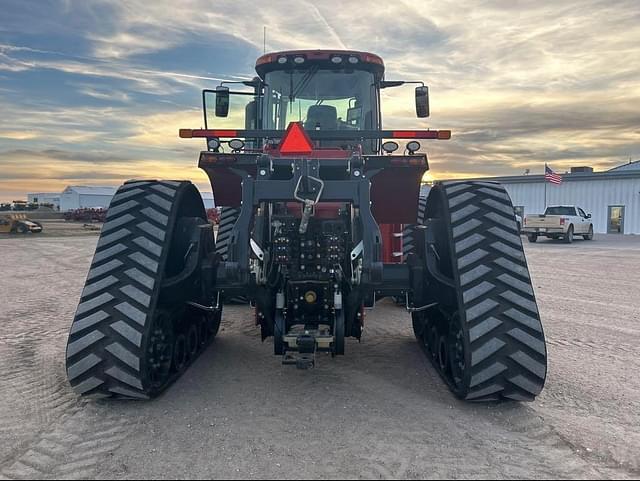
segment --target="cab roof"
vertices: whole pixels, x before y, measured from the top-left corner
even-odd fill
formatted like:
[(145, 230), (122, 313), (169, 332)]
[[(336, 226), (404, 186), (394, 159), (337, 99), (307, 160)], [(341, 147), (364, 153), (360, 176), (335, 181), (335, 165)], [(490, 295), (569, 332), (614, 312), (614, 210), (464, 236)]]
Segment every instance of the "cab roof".
[(374, 72), (379, 78), (383, 77), (385, 68), (383, 59), (379, 56), (371, 53), (351, 50), (292, 50), (290, 51), (282, 51), (269, 53), (259, 57), (256, 63), (256, 70), (259, 76), (263, 78), (266, 73), (276, 70), (302, 69), (307, 65), (312, 65), (325, 64), (327, 68), (333, 68), (348, 67), (352, 69), (360, 69)]

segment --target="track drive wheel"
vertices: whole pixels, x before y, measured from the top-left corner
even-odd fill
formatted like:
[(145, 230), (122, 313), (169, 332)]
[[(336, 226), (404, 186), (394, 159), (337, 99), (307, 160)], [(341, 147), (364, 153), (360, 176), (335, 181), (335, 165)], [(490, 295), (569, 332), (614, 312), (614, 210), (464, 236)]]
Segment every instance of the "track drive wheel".
[[(544, 335), (520, 236), (518, 232), (512, 203), (504, 188), (498, 184), (479, 182), (454, 182), (437, 185), (431, 190), (427, 205), (427, 226), (422, 255), (433, 251), (429, 282), (426, 295), (439, 301), (438, 307), (424, 313), (414, 314), (414, 329), (435, 367), (454, 393), (462, 399), (476, 401), (506, 400), (531, 401), (543, 390), (547, 369), (547, 353)], [(448, 282), (437, 281), (437, 275)]]
[(67, 347), (67, 372), (70, 383), (76, 392), (82, 395), (144, 399), (158, 396), (204, 348), (205, 343), (200, 342), (201, 323), (206, 321), (211, 340), (216, 333), (219, 319), (202, 321), (209, 313), (194, 310), (187, 302), (209, 305), (212, 300), (204, 298), (198, 252), (212, 252), (214, 248), (213, 231), (209, 239), (207, 218), (200, 194), (190, 182), (164, 181), (133, 181), (122, 186), (113, 198), (72, 326)]

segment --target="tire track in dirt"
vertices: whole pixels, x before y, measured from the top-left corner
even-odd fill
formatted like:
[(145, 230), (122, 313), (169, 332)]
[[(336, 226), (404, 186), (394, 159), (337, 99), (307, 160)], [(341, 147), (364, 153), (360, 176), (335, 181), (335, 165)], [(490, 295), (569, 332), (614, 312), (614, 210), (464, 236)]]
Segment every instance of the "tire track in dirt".
[(94, 479), (103, 458), (117, 449), (133, 428), (130, 420), (109, 412), (109, 406), (89, 402), (68, 413), (59, 421), (52, 424), (48, 430), (40, 435), (29, 444), (20, 455), (4, 465), (0, 471), (3, 478), (12, 480), (33, 479)]

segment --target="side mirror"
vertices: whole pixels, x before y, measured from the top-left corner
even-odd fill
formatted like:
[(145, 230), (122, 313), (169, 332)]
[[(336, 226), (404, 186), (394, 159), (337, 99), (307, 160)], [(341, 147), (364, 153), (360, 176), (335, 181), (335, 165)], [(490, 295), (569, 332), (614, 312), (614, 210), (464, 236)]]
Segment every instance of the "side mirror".
[(230, 100), (229, 87), (219, 86), (216, 90), (215, 113), (216, 117), (227, 117), (229, 112), (229, 106)]
[(590, 214), (587, 214), (586, 218), (589, 219), (593, 218), (592, 217), (592, 214), (588, 213)]
[(427, 86), (420, 86), (415, 89), (416, 114), (418, 118), (424, 118), (429, 117), (430, 113), (429, 98), (429, 91)]

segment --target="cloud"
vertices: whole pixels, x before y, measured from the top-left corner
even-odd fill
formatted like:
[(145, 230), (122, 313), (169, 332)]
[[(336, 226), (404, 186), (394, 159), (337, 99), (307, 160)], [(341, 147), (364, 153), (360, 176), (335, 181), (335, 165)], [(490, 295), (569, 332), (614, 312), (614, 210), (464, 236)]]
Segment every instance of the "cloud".
[[(431, 88), (432, 117), (426, 121), (414, 118), (412, 88), (386, 90), (383, 94), (384, 117), (387, 128), (452, 128), (453, 140), (425, 144), (436, 177), (516, 174), (550, 160), (559, 171), (584, 163), (604, 169), (640, 156), (640, 61), (640, 4), (635, 0), (560, 0), (556, 2), (493, 0), (414, 0), (354, 2), (301, 0), (297, 1), (196, 0), (116, 1), (110, 0), (50, 2), (6, 0), (0, 22), (0, 151), (14, 155), (28, 150), (42, 165), (56, 164), (55, 178), (72, 179), (74, 168), (85, 175), (113, 176), (114, 181), (161, 161), (179, 174), (183, 165), (193, 166), (199, 145), (176, 139), (177, 128), (201, 126), (199, 89), (215, 85), (221, 78), (251, 78), (254, 60), (263, 51), (263, 26), (267, 27), (267, 49), (343, 48), (373, 51), (385, 57), (388, 79), (425, 80)], [(0, 154), (0, 173), (6, 175), (11, 158)], [(93, 162), (99, 169), (87, 168)]]

